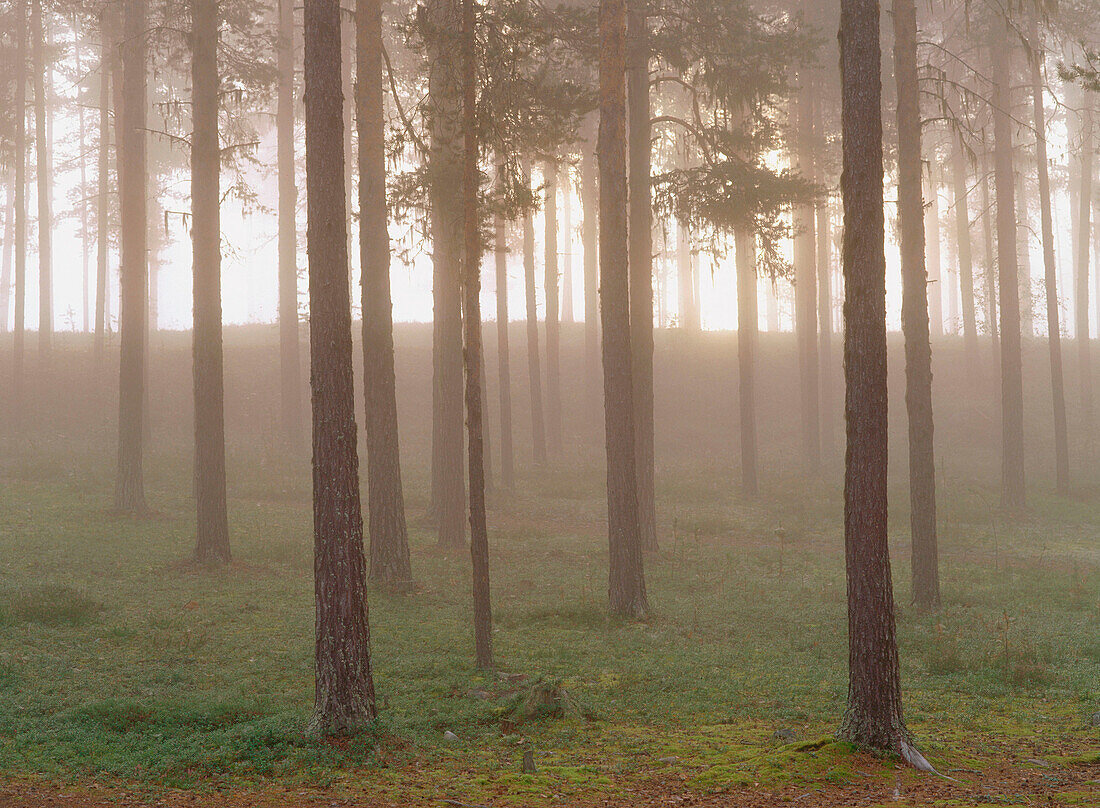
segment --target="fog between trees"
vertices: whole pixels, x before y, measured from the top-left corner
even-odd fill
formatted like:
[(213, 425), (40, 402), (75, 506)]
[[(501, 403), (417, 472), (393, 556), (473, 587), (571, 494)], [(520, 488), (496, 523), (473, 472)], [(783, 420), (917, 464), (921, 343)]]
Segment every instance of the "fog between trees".
[[(244, 631), (231, 604), (255, 573), (271, 583), (258, 609), (300, 608), (312, 568), (313, 625), (277, 629), (292, 659), (252, 672), (266, 700), (232, 727), (286, 712), (291, 745), (339, 743), (346, 757), (315, 763), (342, 772), (404, 737), (416, 743), (462, 726), (438, 700), (442, 681), (469, 682), (487, 712), (461, 732), (478, 749), (556, 741), (542, 720), (650, 728), (663, 708), (695, 730), (720, 698), (682, 704), (651, 676), (623, 685), (629, 707), (598, 684), (646, 649), (626, 638), (671, 631), (680, 688), (731, 692), (759, 674), (774, 694), (791, 693), (790, 665), (841, 687), (801, 712), (801, 731), (837, 734), (808, 746), (784, 723), (772, 769), (790, 774), (807, 755), (885, 753), (911, 776), (972, 772), (987, 794), (996, 767), (957, 765), (967, 730), (928, 706), (939, 692), (961, 693), (976, 714), (1048, 704), (1067, 724), (1010, 757), (1066, 767), (1064, 782), (1096, 794), (1068, 747), (1096, 741), (1100, 577), (1092, 339), (1100, 330), (1100, 203), (1096, 184), (1097, 12), (1090, 3), (687, 0), (572, 3), (354, 0), (67, 3), (63, 0), (0, 2), (0, 184), (4, 188), (0, 309), (2, 535), (13, 562), (0, 572), (0, 682), (34, 667), (13, 648), (58, 636), (80, 649), (106, 624), (117, 638), (158, 634), (117, 620), (129, 590), (160, 609), (180, 587), (197, 586), (221, 610), (203, 632)], [(17, 741), (0, 768), (25, 774), (79, 771), (134, 782), (107, 740), (81, 735), (34, 757)], [(750, 641), (715, 627), (745, 625), (765, 602), (771, 619), (817, 635), (789, 658), (718, 663), (727, 646), (774, 654), (784, 628)], [(38, 696), (21, 736), (121, 708), (60, 679), (61, 701)], [(173, 639), (140, 652), (152, 669), (216, 672), (260, 635), (177, 656)], [(685, 781), (777, 790), (746, 758), (685, 765)], [(118, 647), (103, 672), (150, 722), (165, 694), (119, 667), (135, 648)], [(284, 749), (260, 772), (249, 746), (208, 776), (282, 776), (300, 767)], [(560, 774), (533, 787), (583, 800), (607, 789)], [(369, 603), (381, 602), (384, 639), (372, 643)], [(83, 554), (116, 564), (92, 585)], [(157, 573), (135, 566), (132, 541), (145, 542)], [(194, 750), (222, 742), (187, 728)], [(291, 695), (312, 683), (312, 709)], [(496, 780), (484, 797), (516, 797)], [(544, 635), (544, 618), (571, 636)], [(0, 712), (23, 713), (15, 694)], [(661, 799), (676, 790), (654, 775)], [(437, 677), (422, 665), (458, 666)]]

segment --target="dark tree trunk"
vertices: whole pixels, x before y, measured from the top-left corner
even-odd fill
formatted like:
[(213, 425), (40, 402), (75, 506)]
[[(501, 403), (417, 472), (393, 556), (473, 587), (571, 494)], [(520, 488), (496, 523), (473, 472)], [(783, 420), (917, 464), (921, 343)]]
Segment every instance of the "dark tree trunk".
[[(820, 467), (820, 430), (817, 301), (816, 286), (817, 282), (814, 208), (812, 204), (798, 204), (794, 208), (795, 326), (798, 349), (801, 404), (801, 431), (805, 469), (815, 475)], [(793, 155), (800, 173), (810, 179), (814, 177), (813, 154), (813, 119), (811, 107), (813, 88), (808, 74), (804, 72), (800, 79), (796, 98), (793, 102), (796, 114), (796, 130), (794, 134)]]
[(44, 53), (45, 39), (41, 0), (31, 0), (31, 23), (33, 40), (32, 55), (32, 77), (35, 99), (35, 129), (39, 262), (39, 316), (38, 339), (39, 361), (48, 361), (51, 353), (53, 333), (52, 243), (51, 201), (52, 181), (47, 141), (47, 106), (45, 74), (47, 70)]
[[(525, 291), (528, 370), (531, 404), (533, 447), (533, 461), (536, 466), (545, 466), (547, 462), (547, 443), (543, 404), (535, 280), (534, 225), (531, 211), (524, 213), (523, 228), (523, 263)], [(525, 168), (524, 172), (527, 184), (530, 185), (530, 172)]]
[(105, 344), (110, 224), (110, 202), (111, 190), (109, 173), (110, 157), (110, 87), (113, 68), (113, 31), (111, 11), (107, 7), (100, 14), (100, 25), (102, 38), (100, 68), (98, 171), (97, 182), (97, 264), (94, 353), (97, 366), (102, 362)]
[[(938, 338), (944, 335), (942, 291), (943, 287), (941, 280), (942, 268), (940, 216), (938, 181), (938, 173), (933, 172), (929, 184), (929, 198), (925, 209), (926, 233), (925, 243), (926, 247), (927, 301), (927, 308), (930, 336)], [(929, 159), (934, 162), (937, 158), (934, 153)]]
[(121, 109), (116, 111), (117, 159), (121, 219), (120, 318), (119, 442), (115, 500), (116, 509), (133, 513), (144, 512), (143, 453), (145, 410), (145, 363), (147, 287), (146, 144), (146, 0), (125, 0), (121, 49), (122, 68), (120, 102)]
[[(507, 228), (504, 218), (498, 214), (494, 220), (495, 242), (495, 264), (498, 354), (498, 376), (501, 430), (501, 485), (506, 490), (513, 490), (515, 485), (510, 366), (507, 252)], [(502, 163), (498, 168), (498, 176), (503, 179), (504, 167)]]
[(429, 160), (432, 181), (430, 190), (431, 230), (433, 257), (433, 436), (431, 509), (438, 522), (438, 544), (444, 547), (463, 547), (465, 540), (466, 499), (463, 466), (462, 252), (463, 248), (462, 152), (462, 125), (461, 8), (458, 0), (429, 0), (427, 6), (431, 142)]
[(755, 496), (758, 492), (756, 412), (755, 407), (755, 353), (758, 336), (758, 313), (755, 235), (750, 225), (742, 225), (735, 230), (738, 322), (738, 361), (740, 446), (742, 489), (747, 496)]
[(952, 168), (959, 280), (961, 295), (962, 322), (965, 352), (969, 367), (975, 369), (978, 365), (978, 351), (972, 252), (972, 244), (970, 234), (970, 220), (968, 182), (966, 159), (960, 137), (956, 136), (953, 141), (952, 156)]
[(340, 7), (337, 0), (310, 0), (305, 7), (305, 59), (304, 64), (310, 326), (310, 353), (312, 400), (315, 619), (316, 624), (314, 729), (325, 734), (350, 734), (362, 730), (377, 716), (371, 666), (354, 403), (353, 368), (344, 183), (343, 117), (341, 87)]
[(277, 132), (278, 206), (278, 290), (280, 357), (280, 417), (283, 436), (291, 447), (299, 446), (302, 439), (302, 409), (300, 353), (299, 348), (296, 208), (298, 195), (295, 175), (294, 48), (294, 10), (292, 0), (279, 0), (278, 7), (279, 18), (277, 48), (277, 68), (278, 78), (276, 122)]
[(13, 318), (13, 409), (12, 428), (13, 434), (18, 434), (23, 414), (25, 338), (27, 227), (26, 179), (27, 157), (26, 107), (27, 63), (27, 11), (26, 0), (18, 0), (15, 9), (17, 18), (16, 25), (18, 73), (15, 85), (15, 185), (14, 189), (15, 263), (15, 294)]
[(840, 735), (861, 746), (897, 752), (916, 765), (925, 762), (911, 744), (902, 716), (901, 689), (887, 530), (887, 456), (888, 436), (887, 349), (885, 315), (885, 270), (879, 7), (877, 0), (842, 0), (840, 30), (842, 98), (844, 234), (843, 261), (845, 284), (845, 356), (847, 447), (845, 479), (845, 532), (848, 608), (849, 662), (849, 696)]
[(609, 535), (609, 604), (611, 613), (640, 618), (648, 613), (638, 512), (638, 489), (636, 469), (628, 258), (627, 214), (625, 60), (626, 0), (599, 0), (599, 121), (598, 154), (599, 171), (600, 279)]
[[(823, 453), (829, 458), (835, 457), (835, 426), (837, 403), (834, 379), (832, 349), (833, 332), (832, 315), (831, 262), (832, 220), (828, 197), (819, 200), (816, 206), (816, 245), (817, 293), (819, 341), (821, 444)], [(815, 153), (820, 156), (824, 136), (823, 105), (820, 99), (815, 99), (814, 106), (815, 127), (818, 134), (815, 140)], [(820, 185), (825, 185), (827, 181), (822, 159), (815, 159), (815, 181)]]
[(1030, 250), (1030, 208), (1027, 190), (1027, 178), (1023, 165), (1016, 173), (1016, 188), (1017, 248), (1019, 259), (1019, 267), (1022, 335), (1029, 338), (1034, 335), (1034, 320), (1033, 311)]
[(982, 215), (985, 267), (986, 323), (991, 337), (992, 361), (994, 368), (998, 368), (1000, 355), (999, 328), (997, 316), (997, 258), (993, 232), (994, 210), (990, 179), (993, 172), (989, 164), (990, 152), (987, 143), (986, 134), (983, 129), (982, 144), (982, 159), (980, 167), (982, 191)]
[(691, 234), (687, 222), (677, 221), (677, 271), (678, 317), (680, 327), (693, 332), (698, 331), (700, 326), (698, 303), (696, 299), (693, 278)]
[[(908, 417), (910, 513), (912, 560), (913, 600), (921, 610), (937, 609), (940, 603), (937, 539), (931, 356), (928, 301), (929, 287), (925, 264), (925, 217), (922, 195), (921, 125), (917, 57), (917, 21), (915, 0), (895, 0), (893, 8), (895, 39), (894, 61), (897, 87), (898, 169), (899, 175), (898, 198), (903, 288), (902, 318), (906, 361), (906, 404)], [(938, 209), (934, 204), (931, 209), (938, 215)]]
[(562, 450), (562, 410), (560, 376), (560, 357), (559, 286), (557, 209), (558, 167), (554, 161), (547, 161), (544, 165), (544, 287), (546, 299), (545, 321), (547, 364), (547, 440), (549, 454), (560, 458)]
[(358, 128), (361, 290), (364, 391), (367, 451), (370, 578), (394, 586), (406, 586), (412, 578), (403, 493), (399, 445), (390, 274), (390, 247), (387, 212), (384, 128), (382, 36), (382, 0), (356, 0), (356, 34), (357, 80), (355, 86)]
[(485, 465), (482, 374), (483, 370), (482, 327), (480, 304), (481, 279), (480, 264), (480, 226), (478, 206), (479, 174), (478, 170), (476, 45), (475, 38), (475, 0), (462, 0), (463, 60), (463, 129), (464, 151), (463, 168), (464, 252), (464, 337), (465, 396), (468, 438), (469, 490), (469, 520), (471, 531), (472, 586), (474, 615), (475, 659), (478, 668), (484, 670), (493, 668), (491, 601), (485, 493)]
[[(1092, 208), (1092, 218), (1091, 232), (1092, 236), (1091, 265), (1093, 274), (1092, 283), (1094, 289), (1100, 290), (1100, 228), (1096, 225), (1100, 217), (1100, 201), (1094, 198)], [(1094, 319), (1100, 330), (1100, 291), (1092, 295)], [(1093, 148), (1095, 153), (1095, 134)], [(1093, 158), (1095, 171), (1095, 156)]]
[[(356, 100), (355, 79), (353, 69), (356, 59), (356, 37), (354, 4), (349, 8), (341, 7), (341, 79), (343, 108), (344, 180), (345, 204), (348, 217), (346, 232), (348, 262), (347, 266), (349, 291), (354, 289), (354, 231), (353, 224), (357, 219), (354, 207), (354, 169), (356, 158), (353, 147), (353, 133), (355, 126), (355, 108)], [(354, 303), (349, 297), (349, 306)]]
[(1036, 161), (1038, 172), (1038, 188), (1041, 218), (1048, 343), (1051, 372), (1057, 491), (1063, 495), (1069, 494), (1069, 458), (1061, 344), (1061, 332), (1058, 299), (1057, 267), (1055, 255), (1051, 192), (1048, 167), (1046, 115), (1044, 110), (1042, 63), (1045, 52), (1040, 38), (1037, 13), (1031, 12), (1029, 35), (1031, 51), (1030, 73), (1034, 128), (1036, 132)]
[(656, 528), (653, 369), (653, 316), (654, 300), (652, 252), (651, 155), (649, 81), (649, 48), (645, 0), (627, 0), (627, 83), (629, 110), (628, 142), (629, 180), (628, 262), (629, 268), (629, 312), (631, 337), (636, 466), (639, 527), (643, 549), (652, 551), (658, 548)]
[(226, 496), (223, 359), (222, 348), (220, 190), (220, 148), (218, 122), (219, 78), (217, 67), (219, 16), (218, 0), (195, 0), (192, 4), (192, 99), (191, 192), (193, 256), (193, 352), (195, 471), (197, 518), (196, 558), (203, 563), (227, 563), (230, 559)]
[(597, 170), (594, 137), (590, 134), (582, 144), (581, 167), (582, 237), (584, 272), (585, 352), (585, 380), (588, 404), (587, 411), (592, 415), (600, 410), (602, 387), (600, 376), (599, 313), (598, 190)]
[(14, 201), (12, 184), (8, 184), (6, 189), (4, 211), (3, 251), (2, 262), (0, 266), (0, 333), (7, 333), (9, 329), (8, 311), (11, 303), (12, 281), (12, 263), (14, 232)]
[[(1086, 426), (1091, 425), (1093, 410), (1093, 394), (1091, 376), (1089, 305), (1089, 284), (1090, 260), (1094, 138), (1092, 109), (1086, 106), (1080, 122), (1079, 169), (1079, 189), (1077, 197), (1077, 248), (1075, 273), (1075, 307), (1076, 335), (1082, 411), (1085, 417)], [(1085, 93), (1080, 93), (1081, 100), (1085, 102)]]
[(574, 289), (573, 269), (572, 265), (573, 253), (572, 191), (573, 187), (572, 173), (566, 163), (562, 184), (562, 227), (563, 233), (562, 266), (562, 293), (561, 322), (571, 324), (575, 322), (575, 317), (573, 301)]
[[(78, 107), (79, 186), (80, 190), (79, 212), (82, 268), (82, 332), (91, 332), (90, 289), (90, 263), (89, 246), (88, 207), (89, 190), (87, 180), (87, 162), (85, 108), (81, 102)], [(74, 25), (73, 33), (76, 76), (84, 77), (84, 72), (82, 61), (82, 31)]]
[(1002, 433), (1002, 504), (1009, 509), (1022, 509), (1025, 505), (1023, 394), (1018, 267), (1016, 253), (1015, 180), (1013, 146), (1013, 123), (1010, 111), (1011, 102), (1010, 37), (1016, 34), (1007, 18), (1001, 17), (994, 23), (996, 32), (991, 43), (992, 61), (997, 228), (999, 308), (1000, 312)]

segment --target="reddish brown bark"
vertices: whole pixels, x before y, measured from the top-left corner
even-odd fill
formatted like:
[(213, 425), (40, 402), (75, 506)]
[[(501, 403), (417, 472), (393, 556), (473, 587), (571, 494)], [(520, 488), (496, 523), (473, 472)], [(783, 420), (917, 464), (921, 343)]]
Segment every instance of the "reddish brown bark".
[(390, 272), (390, 246), (386, 200), (382, 38), (382, 0), (358, 0), (356, 10), (357, 80), (355, 84), (358, 132), (362, 336), (363, 348), (365, 419), (366, 423), (370, 554), (370, 578), (393, 586), (406, 586), (412, 579), (402, 483), (398, 429)]
[(636, 469), (628, 263), (626, 149), (625, 60), (626, 0), (599, 0), (599, 86), (600, 126), (598, 143), (600, 251), (600, 295), (602, 324), (609, 537), (609, 603), (612, 613), (639, 618), (648, 613), (638, 512), (638, 490)]
[(353, 381), (353, 364), (344, 179), (343, 116), (341, 82), (340, 10), (338, 0), (310, 0), (305, 7), (305, 60), (304, 64), (310, 323), (310, 353), (313, 423), (313, 479), (315, 626), (316, 631), (314, 729), (323, 734), (350, 734), (364, 729), (376, 716), (370, 652)]
[(922, 194), (921, 127), (917, 57), (918, 28), (915, 0), (894, 0), (893, 12), (895, 39), (894, 59), (897, 88), (898, 169), (899, 173), (898, 204), (903, 286), (902, 323), (905, 341), (906, 405), (908, 419), (911, 558), (914, 603), (921, 609), (936, 609), (940, 603), (936, 510), (931, 350), (929, 327), (929, 287), (925, 261), (925, 212)]
[(474, 0), (462, 0), (463, 62), (463, 199), (464, 269), (463, 276), (465, 296), (464, 338), (465, 396), (467, 419), (469, 478), (469, 520), (471, 531), (472, 582), (474, 619), (475, 657), (478, 669), (493, 668), (492, 631), (486, 506), (485, 453), (483, 422), (483, 394), (481, 377), (483, 372), (482, 329), (480, 305), (481, 278), (480, 273), (480, 238), (478, 200), (477, 86)]
[(218, 124), (219, 82), (217, 59), (219, 21), (218, 0), (194, 0), (192, 7), (192, 97), (191, 192), (193, 260), (193, 331), (194, 457), (197, 528), (196, 558), (203, 563), (227, 563), (231, 558), (227, 517), (221, 288), (220, 159), (221, 155)]
[(845, 325), (844, 351), (846, 387), (847, 454), (845, 472), (845, 539), (848, 601), (849, 677), (848, 703), (840, 735), (861, 746), (901, 753), (909, 760), (924, 759), (911, 746), (902, 715), (900, 677), (887, 530), (887, 475), (888, 417), (883, 174), (879, 9), (877, 0), (842, 0), (840, 32), (842, 97), (844, 235)]
[(145, 349), (147, 326), (147, 291), (148, 287), (146, 189), (146, 0), (126, 0), (123, 6), (123, 33), (121, 45), (121, 89), (116, 117), (117, 139), (117, 165), (120, 199), (121, 238), (120, 295), (120, 319), (119, 439), (115, 502), (116, 509), (134, 513), (143, 512), (146, 506), (143, 483), (143, 450), (145, 410)]
[(1044, 262), (1044, 279), (1054, 427), (1056, 479), (1058, 492), (1064, 495), (1069, 493), (1069, 458), (1058, 296), (1057, 266), (1055, 258), (1054, 235), (1047, 147), (1047, 131), (1043, 95), (1042, 63), (1044, 52), (1039, 32), (1037, 13), (1031, 11), (1029, 36), (1031, 50), (1030, 75), (1034, 126), (1036, 133), (1036, 153)]

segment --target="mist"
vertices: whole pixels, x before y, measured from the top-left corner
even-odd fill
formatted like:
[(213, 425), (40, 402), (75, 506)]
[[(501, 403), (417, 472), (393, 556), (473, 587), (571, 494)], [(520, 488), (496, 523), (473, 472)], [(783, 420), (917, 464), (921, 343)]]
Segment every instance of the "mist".
[(575, 0), (304, 1), (0, 0), (0, 806), (117, 805), (777, 806), (1035, 804), (1100, 806), (1100, 452), (1094, 340), (1100, 336), (1100, 28), (1094, 3), (880, 0)]

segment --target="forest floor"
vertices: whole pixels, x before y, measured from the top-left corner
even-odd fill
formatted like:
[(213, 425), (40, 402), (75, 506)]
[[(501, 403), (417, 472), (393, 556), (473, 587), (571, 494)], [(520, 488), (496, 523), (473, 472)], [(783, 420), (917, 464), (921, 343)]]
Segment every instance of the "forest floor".
[[(213, 572), (189, 563), (195, 524), (190, 500), (186, 354), (182, 345), (159, 360), (147, 479), (152, 514), (139, 519), (111, 512), (113, 423), (109, 385), (73, 384), (69, 374), (90, 373), (76, 355), (35, 386), (39, 400), (23, 436), (0, 443), (0, 808), (8, 806), (519, 806), (1100, 806), (1100, 485), (1082, 474), (1071, 497), (1058, 497), (1035, 470), (1028, 512), (1011, 516), (996, 509), (996, 452), (972, 447), (988, 438), (985, 390), (940, 410), (942, 611), (926, 616), (909, 607), (908, 530), (903, 451), (894, 452), (891, 529), (906, 715), (915, 740), (944, 777), (921, 775), (833, 740), (844, 707), (847, 663), (839, 453), (814, 477), (799, 472), (788, 409), (764, 408), (764, 494), (752, 500), (737, 494), (735, 454), (713, 447), (728, 389), (707, 390), (709, 353), (697, 349), (691, 406), (673, 411), (674, 377), (659, 385), (658, 413), (678, 413), (670, 445), (659, 444), (658, 492), (661, 550), (645, 557), (653, 617), (641, 623), (607, 617), (603, 474), (591, 435), (576, 427), (569, 455), (543, 471), (525, 467), (515, 491), (494, 493), (490, 514), (497, 675), (475, 674), (469, 634), (469, 555), (437, 550), (426, 511), (426, 372), (403, 374), (407, 494), (416, 590), (406, 594), (370, 592), (372, 641), (381, 719), (374, 732), (347, 742), (324, 742), (305, 734), (312, 696), (312, 549), (308, 454), (279, 451), (268, 433), (270, 371), (254, 375), (229, 402), (232, 566)], [(949, 393), (966, 385), (965, 376), (941, 367), (937, 377)], [(518, 437), (528, 440), (521, 398), (516, 416)], [(775, 401), (796, 400), (764, 385), (761, 395)], [(904, 415), (895, 418), (893, 438), (904, 434)], [(529, 750), (537, 771), (520, 770)]]

